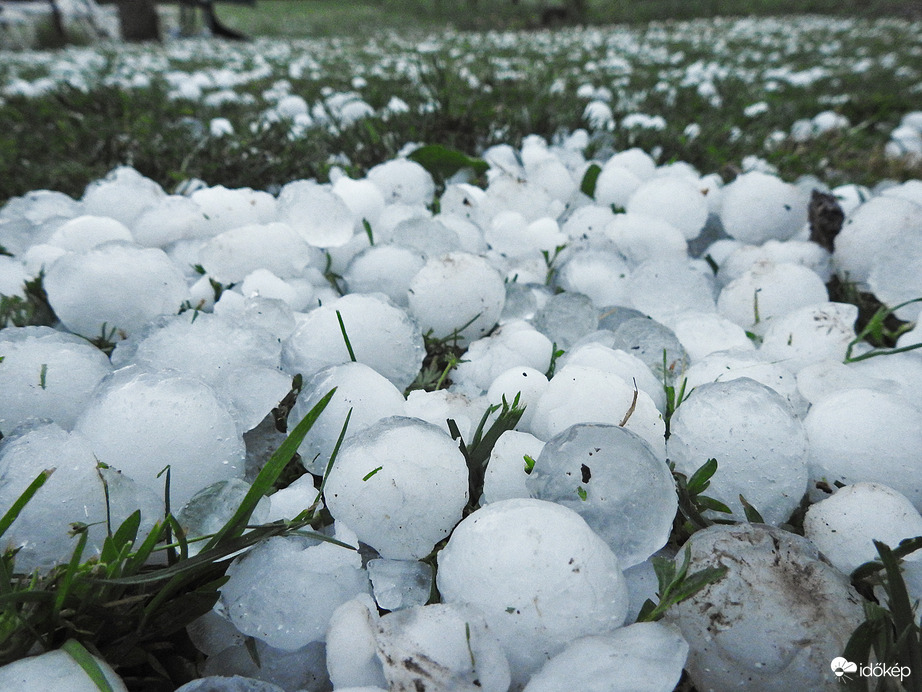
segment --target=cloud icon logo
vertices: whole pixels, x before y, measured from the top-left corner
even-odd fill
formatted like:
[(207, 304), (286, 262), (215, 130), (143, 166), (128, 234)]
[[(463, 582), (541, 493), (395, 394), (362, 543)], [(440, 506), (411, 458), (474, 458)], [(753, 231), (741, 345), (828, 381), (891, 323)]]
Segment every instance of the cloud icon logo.
[(841, 677), (847, 673), (852, 673), (857, 672), (858, 667), (857, 664), (848, 661), (842, 657), (837, 657), (831, 661), (831, 669), (837, 677)]

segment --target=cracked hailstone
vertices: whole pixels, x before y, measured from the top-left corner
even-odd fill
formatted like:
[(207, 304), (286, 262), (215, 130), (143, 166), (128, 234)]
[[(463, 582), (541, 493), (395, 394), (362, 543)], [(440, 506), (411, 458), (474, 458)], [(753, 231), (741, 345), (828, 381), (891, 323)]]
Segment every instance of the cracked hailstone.
[(438, 427), (418, 419), (396, 416), (379, 421), (344, 443), (328, 476), (325, 488), (327, 507), (335, 519), (346, 523), (358, 536), (360, 540), (376, 549), (383, 557), (391, 559), (419, 559), (426, 556), (437, 542), (449, 534), (460, 519), (468, 498), (468, 468), (456, 442)]
[[(691, 648), (686, 668), (696, 688), (720, 692), (745, 688), (769, 692), (836, 689), (837, 682), (828, 662), (841, 655), (851, 634), (865, 619), (861, 596), (851, 587), (847, 577), (821, 558), (816, 548), (806, 539), (786, 531), (760, 524), (715, 525), (694, 534), (686, 545), (690, 546), (689, 575), (706, 568), (726, 567), (726, 575), (668, 610), (663, 621), (677, 625)], [(675, 560), (680, 565), (685, 553), (682, 549)]]
[(622, 567), (626, 568), (642, 562), (667, 543), (677, 508), (675, 484), (668, 465), (655, 455), (645, 441), (634, 433), (616, 425), (596, 425), (574, 425), (548, 441), (539, 456), (525, 484), (533, 497), (558, 503), (577, 512), (614, 551)]
[(751, 379), (744, 377), (728, 381), (704, 384), (696, 388), (685, 402), (678, 407), (671, 421), (671, 435), (667, 444), (669, 457), (677, 470), (689, 477), (709, 459), (715, 458), (719, 466), (706, 493), (731, 508), (735, 521), (746, 521), (740, 495), (761, 514), (767, 524), (777, 525), (788, 520), (807, 490), (807, 443), (803, 424), (796, 418), (786, 400), (773, 390)]
[(535, 499), (510, 499), (488, 505), (472, 513), (459, 524), (438, 557), (437, 585), (445, 603), (466, 603), (480, 610), (508, 658), (514, 685), (521, 685), (542, 665), (578, 636), (611, 633), (623, 624), (628, 605), (627, 586), (616, 556), (579, 515), (562, 505)]

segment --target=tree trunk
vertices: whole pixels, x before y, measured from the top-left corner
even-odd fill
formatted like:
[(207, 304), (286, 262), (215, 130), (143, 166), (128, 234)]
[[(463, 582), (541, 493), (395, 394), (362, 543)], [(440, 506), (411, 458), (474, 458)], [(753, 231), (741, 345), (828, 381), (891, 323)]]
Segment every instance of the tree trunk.
[(158, 15), (156, 9), (155, 0), (118, 0), (118, 14), (122, 40), (130, 42), (161, 41)]

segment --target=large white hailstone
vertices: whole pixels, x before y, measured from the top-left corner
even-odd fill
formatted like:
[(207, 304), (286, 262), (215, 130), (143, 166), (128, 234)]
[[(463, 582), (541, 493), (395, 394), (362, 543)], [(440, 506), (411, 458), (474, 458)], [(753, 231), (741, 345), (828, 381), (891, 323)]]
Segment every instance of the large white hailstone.
[(766, 322), (772, 318), (786, 314), (800, 308), (828, 302), (828, 293), (825, 285), (818, 275), (802, 265), (786, 263), (758, 263), (738, 278), (726, 285), (720, 292), (717, 302), (717, 311), (746, 330), (764, 330)]
[(553, 254), (556, 248), (567, 243), (567, 236), (561, 232), (556, 220), (549, 217), (538, 219), (529, 223), (521, 213), (513, 211), (505, 211), (494, 216), (484, 235), (486, 241), (491, 248), (509, 257), (521, 257), (545, 251)]
[[(229, 480), (219, 481), (200, 490), (181, 509), (176, 517), (187, 538), (204, 537), (218, 533), (233, 517), (253, 486), (238, 477)], [(250, 525), (259, 525), (268, 521), (270, 504), (270, 499), (264, 495), (259, 500), (248, 521)], [(197, 541), (190, 541), (188, 548), (189, 557), (197, 554), (205, 547), (205, 542)], [(307, 509), (309, 503), (302, 508)]]
[[(276, 684), (255, 678), (235, 675), (207, 675), (191, 681), (177, 688), (176, 692), (284, 692), (284, 688)], [(263, 660), (260, 654), (260, 664)]]
[(530, 432), (540, 439), (548, 440), (572, 425), (579, 423), (597, 423), (618, 425), (626, 419), (625, 427), (638, 435), (649, 443), (657, 457), (665, 460), (665, 424), (651, 397), (617, 375), (591, 367), (568, 365), (557, 372), (536, 404)]
[(646, 181), (654, 176), (656, 172), (656, 164), (653, 158), (647, 153), (639, 148), (632, 148), (615, 154), (606, 162), (605, 166), (619, 166), (628, 169), (642, 181)]
[(163, 251), (119, 242), (111, 242), (82, 253), (74, 253), (62, 256), (48, 270), (44, 282), (50, 305), (63, 324), (71, 331), (89, 338), (99, 337), (105, 324), (106, 335), (115, 329), (124, 334), (135, 332), (160, 314), (176, 314), (188, 293), (185, 280), (177, 267)]
[(641, 689), (645, 692), (671, 692), (679, 682), (688, 654), (689, 646), (676, 627), (657, 622), (643, 622), (624, 627), (610, 634), (584, 637), (575, 641), (549, 661), (534, 675), (526, 686), (523, 692), (559, 692), (568, 688), (585, 692), (636, 692)]
[[(922, 274), (919, 270), (922, 265), (922, 230), (917, 234), (909, 235), (882, 250), (874, 260), (868, 278), (868, 285), (876, 297), (884, 304), (895, 307), (909, 301), (922, 297)], [(896, 309), (895, 314), (898, 318), (906, 321), (914, 319), (918, 312), (919, 303), (913, 303)], [(922, 218), (922, 207), (920, 207), (919, 217)]]
[(299, 453), (306, 470), (322, 476), (347, 417), (351, 413), (347, 430), (347, 439), (380, 419), (390, 416), (405, 415), (405, 403), (403, 395), (391, 382), (368, 366), (361, 363), (348, 363), (329, 367), (319, 372), (305, 382), (301, 393), (289, 416), (289, 428), (293, 428), (323, 397), (335, 387), (336, 392), (300, 446)]
[(613, 205), (621, 208), (625, 208), (631, 196), (644, 182), (629, 168), (621, 165), (606, 163), (602, 168), (596, 180), (594, 198), (597, 204), (608, 206)]
[(667, 444), (668, 454), (676, 469), (688, 477), (712, 457), (719, 464), (707, 493), (733, 510), (732, 518), (745, 522), (745, 514), (740, 495), (761, 514), (767, 524), (777, 525), (787, 521), (807, 490), (808, 477), (806, 436), (803, 424), (794, 415), (785, 399), (773, 390), (746, 377), (729, 381), (700, 385), (678, 408), (671, 421), (671, 434)]
[(343, 246), (353, 237), (355, 226), (352, 212), (345, 202), (327, 186), (320, 185), (312, 181), (299, 180), (286, 184), (280, 192), (278, 199), (278, 218), (292, 227), (309, 245), (322, 248), (327, 248)]
[(545, 443), (528, 433), (513, 430), (504, 432), (494, 444), (485, 473), (482, 504), (491, 503), (513, 498), (527, 498), (531, 496), (526, 485), (527, 476), (525, 460), (526, 455), (536, 461)]
[(873, 194), (869, 188), (855, 184), (845, 184), (832, 189), (830, 192), (836, 199), (846, 217), (850, 217), (857, 208), (862, 204), (870, 200)]
[[(875, 560), (879, 556), (873, 541), (882, 541), (894, 549), (902, 540), (922, 535), (922, 516), (905, 496), (890, 487), (876, 483), (856, 483), (837, 490), (831, 497), (809, 506), (804, 519), (804, 534), (832, 564), (845, 574), (849, 574), (863, 563)], [(914, 552), (904, 559), (912, 561), (918, 560), (922, 555)]]
[(461, 519), (462, 511), (468, 500), (468, 471), (465, 459), (456, 442), (438, 427), (420, 420), (398, 416), (383, 419), (349, 438), (343, 445), (328, 477), (325, 492), (328, 509), (336, 520), (344, 522), (354, 530), (360, 540), (376, 549), (383, 557), (391, 559), (419, 559), (431, 552), (434, 545), (448, 534)]
[[(678, 625), (690, 648), (686, 669), (697, 689), (727, 690), (744, 688), (770, 692), (833, 689), (837, 680), (830, 668), (830, 660), (842, 654), (852, 632), (865, 620), (863, 601), (843, 574), (821, 559), (815, 547), (808, 540), (787, 531), (758, 524), (732, 525), (716, 525), (694, 534), (688, 542), (691, 555), (689, 574), (707, 568), (726, 567), (726, 575), (668, 610), (664, 621)], [(684, 557), (684, 549), (676, 557), (678, 564)]]
[(636, 383), (639, 390), (648, 394), (655, 404), (658, 410), (663, 411), (665, 406), (665, 394), (663, 390), (662, 379), (657, 377), (645, 363), (635, 356), (623, 350), (611, 348), (601, 343), (589, 342), (575, 347), (558, 360), (558, 368), (570, 365), (576, 365), (595, 368), (618, 375), (626, 382)]
[(922, 376), (922, 354), (917, 349), (913, 351), (891, 354), (883, 358), (877, 357), (851, 363), (847, 366), (863, 376), (886, 381), (886, 391), (900, 396), (922, 411), (922, 388), (916, 386)]
[(259, 298), (283, 301), (293, 310), (301, 311), (306, 309), (315, 302), (321, 302), (317, 290), (307, 279), (281, 279), (268, 269), (257, 269), (246, 275), (239, 288), (240, 293), (246, 298)]
[(611, 348), (631, 353), (645, 363), (656, 376), (663, 381), (677, 384), (688, 363), (688, 355), (672, 331), (660, 323), (646, 316), (633, 316), (621, 319), (609, 328), (615, 330), (611, 342)]
[(625, 305), (628, 300), (627, 293), (627, 280), (630, 275), (630, 269), (623, 256), (616, 252), (587, 249), (580, 249), (571, 254), (565, 262), (559, 267), (556, 278), (557, 284), (568, 292), (582, 293), (591, 299), (595, 306)]
[(437, 426), (450, 435), (451, 430), (447, 422), (450, 419), (454, 421), (463, 439), (470, 440), (475, 432), (489, 405), (485, 397), (471, 397), (454, 390), (439, 389), (435, 391), (413, 390), (407, 396), (405, 411), (406, 416), (420, 419)]
[[(85, 669), (74, 657), (64, 650), (59, 649), (33, 656), (29, 656), (0, 667), (0, 688), (9, 690), (24, 689), (38, 691), (67, 690), (71, 692), (96, 692), (100, 689), (98, 683), (92, 679)], [(113, 692), (129, 692), (124, 682), (106, 661), (94, 656), (93, 659), (100, 669)]]
[(746, 243), (759, 244), (771, 239), (784, 240), (789, 239), (799, 231), (807, 221), (807, 197), (804, 192), (794, 185), (786, 183), (776, 176), (754, 171), (740, 176), (723, 189), (720, 217), (726, 232), (729, 236)]
[(542, 665), (577, 637), (612, 632), (622, 625), (627, 611), (628, 595), (622, 571), (613, 552), (574, 511), (557, 504), (535, 499), (511, 499), (488, 505), (472, 514), (459, 524), (438, 557), (437, 585), (445, 603), (469, 604), (480, 610), (508, 658), (514, 685), (521, 686)]
[(0, 432), (8, 436), (18, 425), (32, 419), (49, 419), (66, 429), (72, 427), (77, 417), (86, 406), (96, 386), (113, 368), (103, 353), (82, 338), (42, 326), (17, 328), (9, 327), (0, 331), (0, 388), (3, 392), (0, 402)]
[(847, 365), (838, 359), (821, 361), (804, 367), (797, 374), (797, 387), (803, 398), (811, 404), (815, 403), (834, 392), (850, 389), (872, 389), (884, 392), (893, 392), (893, 384), (885, 379), (868, 374), (861, 371), (853, 365)]
[(113, 218), (102, 216), (83, 215), (67, 221), (58, 228), (47, 241), (49, 245), (55, 246), (73, 252), (84, 252), (105, 242), (116, 240), (133, 242), (131, 231), (121, 222)]
[(528, 181), (545, 191), (551, 198), (566, 203), (578, 189), (580, 183), (575, 180), (572, 173), (562, 161), (551, 155), (536, 164), (525, 163), (526, 173)]
[(103, 478), (109, 486), (109, 518), (113, 532), (135, 510), (142, 510), (141, 537), (145, 536), (162, 516), (163, 505), (158, 497), (146, 494), (129, 479), (113, 470), (100, 470), (88, 440), (78, 433), (65, 431), (55, 424), (35, 426), (22, 435), (5, 438), (0, 448), (0, 507), (10, 508), (40, 473), (54, 469), (50, 476), (21, 512), (5, 536), (5, 540), (18, 549), (15, 563), (17, 572), (28, 573), (35, 569), (46, 569), (69, 560), (78, 541), (70, 534), (71, 522), (87, 523), (89, 536), (87, 554), (101, 549), (107, 534), (106, 490), (103, 485)]
[(366, 220), (373, 230), (385, 206), (384, 196), (380, 189), (371, 181), (367, 179), (355, 180), (344, 175), (335, 180), (331, 190), (342, 199), (350, 210), (357, 225), (361, 227)]
[[(193, 682), (204, 681), (203, 688), (194, 688), (187, 692), (283, 692), (287, 690), (308, 690), (322, 688), (328, 684), (329, 677), (325, 667), (325, 655), (323, 643), (319, 641), (311, 643), (299, 649), (288, 651), (273, 647), (258, 639), (248, 643), (236, 642), (207, 657), (200, 670), (202, 677)], [(207, 685), (217, 683), (227, 685), (216, 688)], [(237, 684), (244, 685), (241, 690)]]
[(922, 206), (901, 198), (889, 196), (874, 197), (860, 206), (846, 219), (842, 229), (834, 241), (835, 250), (833, 259), (837, 274), (846, 280), (858, 283), (860, 288), (867, 283), (876, 257), (891, 248), (901, 247), (906, 238), (922, 235)]
[(918, 451), (922, 446), (922, 412), (897, 394), (866, 389), (850, 389), (835, 392), (813, 404), (804, 421), (809, 444), (810, 476), (812, 480), (824, 480), (831, 485), (838, 481), (847, 485), (859, 482), (875, 482), (887, 485), (906, 496), (918, 510), (922, 511), (922, 470), (918, 462)]
[(718, 281), (722, 286), (738, 278), (755, 265), (762, 263), (790, 263), (804, 266), (816, 272), (825, 283), (832, 276), (831, 254), (818, 244), (808, 241), (789, 240), (785, 241), (769, 240), (760, 246), (752, 245), (740, 245), (733, 250), (723, 259), (719, 260), (712, 255), (713, 259), (719, 264)]
[[(313, 545), (301, 538), (274, 537), (258, 545), (231, 564), (227, 571), (228, 581), (221, 588), (221, 603), (226, 615), (239, 631), (284, 651), (294, 651), (312, 642), (324, 640), (331, 616), (337, 607), (358, 595), (369, 591), (369, 582), (357, 550), (326, 542)], [(354, 536), (338, 530), (336, 539), (357, 547)]]
[(350, 293), (364, 293), (379, 292), (385, 294), (395, 304), (406, 309), (408, 305), (408, 289), (413, 278), (426, 262), (420, 253), (412, 249), (391, 245), (377, 245), (364, 250), (353, 258), (343, 273), (343, 277)]
[(665, 220), (680, 231), (686, 240), (694, 239), (699, 235), (707, 220), (709, 212), (705, 196), (694, 182), (675, 176), (654, 178), (641, 185), (631, 196), (626, 206), (627, 211)]
[(299, 277), (314, 258), (314, 252), (301, 236), (286, 224), (276, 222), (268, 224), (254, 224), (238, 227), (219, 234), (206, 242), (200, 252), (201, 265), (211, 277), (224, 284), (238, 283), (254, 270), (262, 268), (271, 271), (280, 278)]
[(197, 190), (191, 195), (191, 199), (199, 208), (201, 215), (190, 231), (190, 236), (198, 238), (207, 238), (236, 227), (253, 224), (267, 223), (274, 220), (276, 201), (268, 193), (247, 188), (229, 189), (219, 185)]
[(588, 297), (578, 293), (563, 292), (549, 296), (533, 318), (534, 327), (563, 349), (568, 349), (584, 337), (598, 330), (599, 317), (597, 308)]
[(173, 506), (182, 506), (200, 489), (217, 481), (243, 476), (245, 452), (242, 438), (228, 409), (217, 397), (213, 389), (197, 379), (177, 375), (148, 373), (132, 366), (115, 372), (103, 383), (76, 423), (75, 429), (88, 439), (98, 460), (125, 472), (140, 484), (162, 494), (164, 479), (157, 476), (169, 465), (171, 470), (171, 497)]
[(687, 242), (681, 231), (665, 220), (635, 213), (616, 214), (603, 229), (605, 236), (613, 242), (620, 253), (626, 257), (630, 266), (636, 266), (648, 260), (666, 260), (681, 261), (687, 259)]
[(572, 241), (589, 241), (594, 244), (606, 244), (605, 227), (616, 217), (610, 206), (596, 205), (587, 205), (574, 210), (563, 223), (562, 230)]
[(144, 210), (156, 204), (167, 195), (157, 183), (128, 166), (122, 166), (113, 170), (103, 179), (92, 182), (86, 187), (82, 200), (84, 214), (109, 217), (119, 221), (129, 228)]
[(416, 560), (394, 560), (378, 558), (368, 561), (366, 566), (372, 583), (375, 601), (381, 608), (392, 611), (424, 605), (430, 600), (434, 577), (432, 565)]
[(631, 306), (658, 321), (664, 322), (682, 312), (693, 310), (707, 313), (716, 311), (713, 276), (700, 271), (686, 260), (662, 260), (652, 259), (644, 262), (633, 270), (627, 282), (627, 292)]
[(399, 690), (438, 689), (459, 692), (507, 692), (511, 681), (509, 665), (496, 637), (491, 631), (482, 615), (475, 609), (463, 604), (443, 603), (413, 607), (386, 614), (378, 621), (377, 648), (390, 689)]
[(370, 689), (374, 686), (387, 687), (377, 648), (377, 636), (379, 617), (376, 603), (368, 594), (361, 594), (339, 606), (332, 612), (326, 636), (326, 663), (330, 679), (336, 690), (347, 689)]
[(782, 364), (766, 360), (752, 347), (739, 347), (721, 351), (716, 351), (695, 362), (684, 373), (686, 394), (702, 384), (713, 382), (726, 382), (744, 377), (750, 378), (772, 389), (785, 398), (795, 413), (801, 415), (806, 412), (807, 405), (798, 388), (798, 380), (794, 373)]
[(499, 375), (490, 386), (487, 395), (488, 402), (492, 405), (512, 404), (517, 398), (519, 407), (526, 408), (517, 427), (528, 430), (532, 419), (536, 402), (548, 387), (548, 380), (544, 373), (533, 368), (524, 366), (517, 368), (512, 368)]
[[(483, 254), (488, 250), (483, 231), (480, 226), (466, 218), (466, 215), (449, 213), (443, 211), (432, 218), (455, 234), (458, 240), (458, 246), (462, 251), (474, 254)], [(541, 239), (541, 243), (552, 250), (558, 246), (550, 244), (557, 238), (561, 238), (560, 243), (566, 242), (566, 237), (560, 235), (558, 226), (556, 221), (548, 216), (531, 223), (535, 235)]]
[(854, 324), (858, 316), (858, 308), (851, 304), (830, 302), (801, 308), (772, 320), (765, 333), (759, 353), (768, 361), (780, 363), (795, 373), (806, 366), (825, 360), (843, 360), (849, 343), (856, 338)]
[(430, 259), (411, 281), (408, 294), (410, 312), (418, 321), (424, 332), (431, 331), (434, 338), (445, 338), (457, 333), (460, 343), (464, 344), (486, 335), (498, 321), (505, 301), (505, 288), (502, 277), (484, 258), (467, 253), (455, 252), (439, 258)]
[(686, 310), (673, 315), (663, 322), (675, 333), (688, 355), (693, 365), (712, 353), (731, 349), (754, 350), (754, 346), (743, 328), (715, 312), (703, 312), (692, 310)]
[(908, 200), (918, 204), (922, 205), (922, 180), (916, 179), (914, 180), (907, 180), (900, 184), (888, 187), (880, 193), (884, 196), (893, 196)]
[(375, 166), (368, 171), (367, 179), (381, 190), (386, 204), (398, 203), (412, 205), (426, 205), (430, 204), (435, 193), (435, 185), (431, 175), (419, 163), (406, 159), (395, 159)]
[(623, 569), (642, 562), (666, 544), (678, 506), (674, 480), (667, 464), (655, 455), (642, 438), (618, 425), (581, 424), (570, 427), (547, 442), (526, 481), (526, 485), (533, 497), (558, 503), (577, 512), (614, 552)]
[(442, 214), (450, 214), (476, 223), (479, 219), (479, 208), (486, 198), (486, 194), (484, 190), (476, 186), (465, 183), (458, 184), (447, 184), (444, 192), (440, 198), (440, 209)]
[(135, 242), (146, 247), (164, 247), (172, 243), (192, 236), (193, 229), (204, 221), (203, 212), (197, 203), (187, 196), (171, 195), (163, 198), (153, 206), (149, 207), (137, 217), (131, 229)]
[[(350, 294), (309, 312), (285, 343), (282, 355), (283, 366), (290, 373), (309, 377), (325, 367), (345, 363), (353, 359), (369, 366), (388, 379), (401, 391), (407, 388), (415, 379), (422, 365), (425, 352), (422, 334), (416, 322), (402, 309), (394, 305), (383, 294)], [(353, 353), (348, 350), (346, 336)]]

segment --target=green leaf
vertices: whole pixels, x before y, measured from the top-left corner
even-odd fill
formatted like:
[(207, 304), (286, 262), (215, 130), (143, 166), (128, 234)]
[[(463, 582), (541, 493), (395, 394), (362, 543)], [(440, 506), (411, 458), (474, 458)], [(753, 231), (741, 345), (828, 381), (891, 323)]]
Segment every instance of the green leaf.
[(336, 310), (335, 312), (346, 347), (352, 362), (356, 362), (356, 358), (349, 338), (344, 323), (343, 319), (339, 310)]
[(62, 645), (61, 649), (67, 653), (84, 671), (100, 692), (114, 692), (114, 691), (98, 662), (82, 644), (78, 641), (73, 639), (69, 639)]
[(586, 501), (588, 496), (587, 492), (582, 486), (578, 486), (576, 491), (581, 501)]
[(698, 495), (696, 499), (699, 506), (704, 509), (708, 509), (719, 512), (728, 514), (732, 514), (732, 510), (728, 506), (713, 498), (706, 496), (702, 496)]
[(589, 197), (594, 198), (597, 181), (602, 169), (598, 164), (592, 163), (587, 169), (583, 177), (580, 187), (581, 192)]
[(363, 481), (367, 481), (371, 478), (381, 470), (382, 470), (383, 466), (379, 466), (368, 473), (362, 478)]
[(457, 150), (440, 145), (428, 145), (419, 148), (412, 152), (407, 158), (419, 164), (435, 177), (443, 180), (453, 175), (463, 168), (471, 168), (477, 176), (483, 176), (490, 167), (483, 159), (471, 157)]
[(525, 464), (525, 473), (530, 474), (534, 468), (536, 461), (534, 458), (526, 454), (523, 457)]
[(710, 480), (718, 468), (718, 464), (716, 458), (710, 458), (699, 468), (698, 468), (688, 480), (686, 486), (690, 495), (698, 495), (710, 486)]
[(738, 497), (743, 507), (746, 518), (750, 523), (765, 523), (764, 519), (754, 506), (749, 503), (741, 493)]

